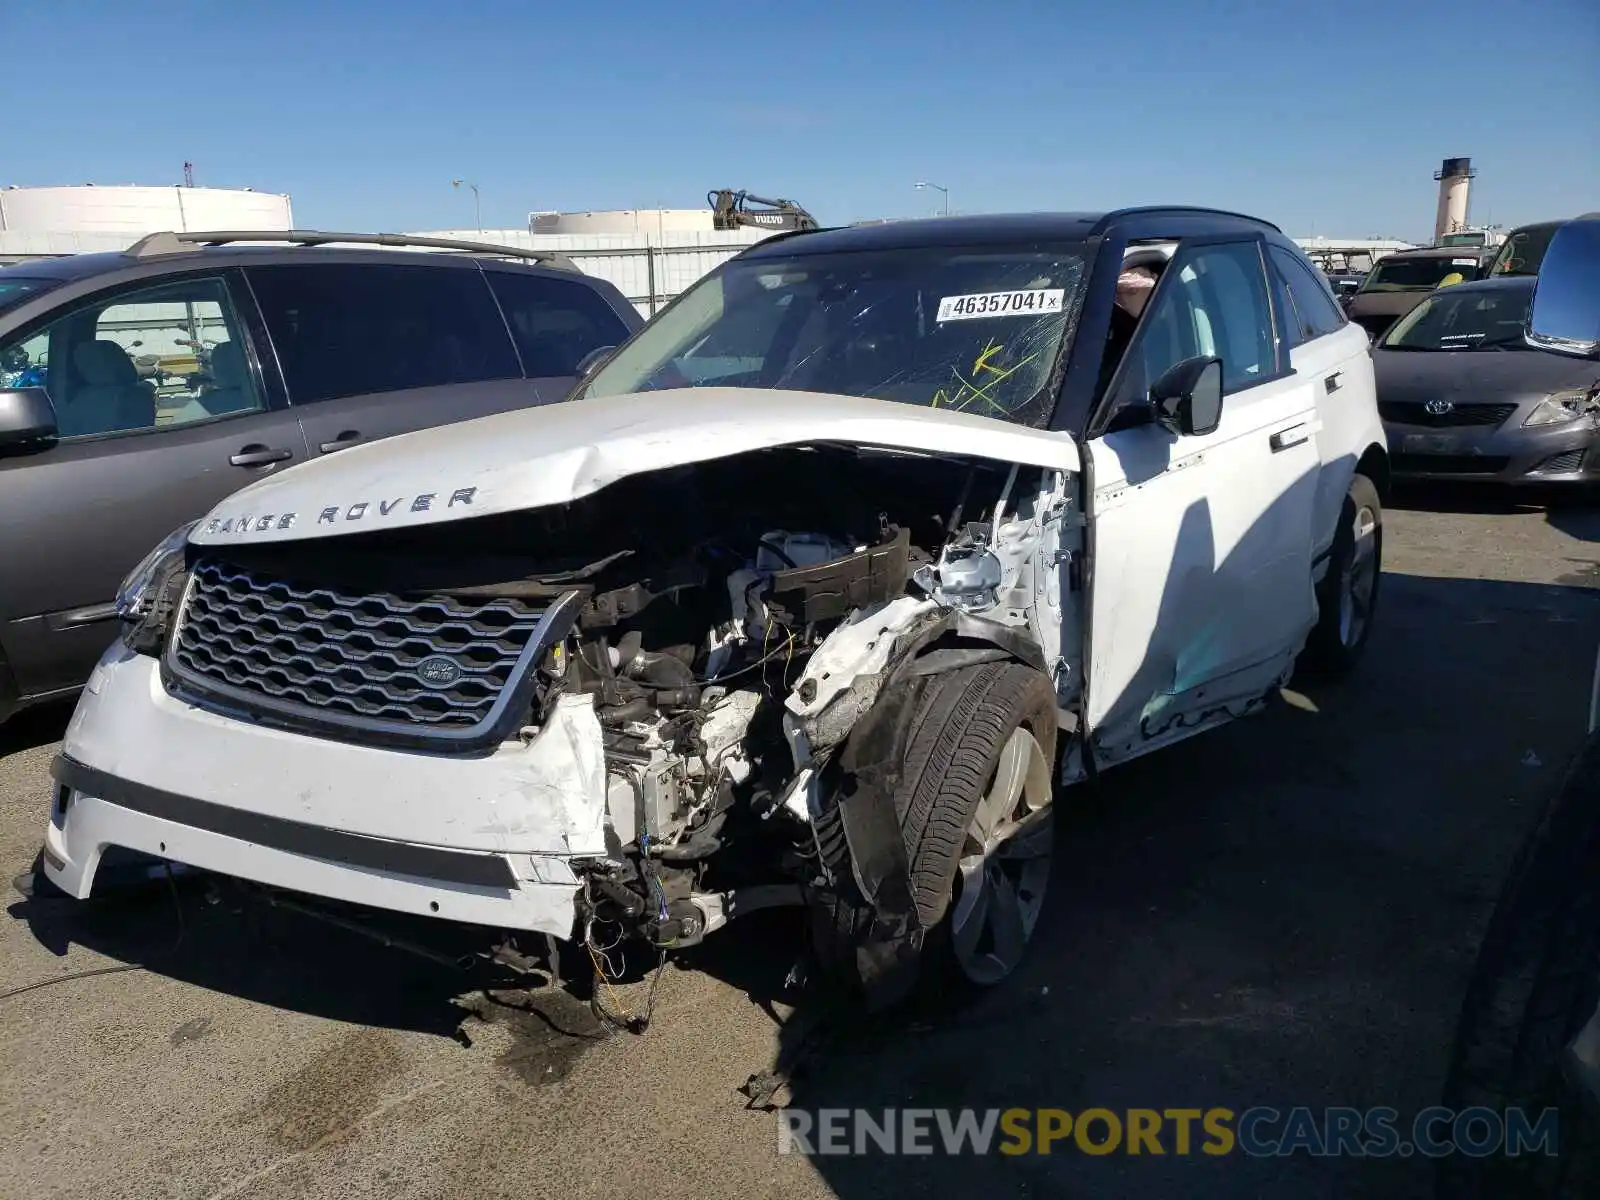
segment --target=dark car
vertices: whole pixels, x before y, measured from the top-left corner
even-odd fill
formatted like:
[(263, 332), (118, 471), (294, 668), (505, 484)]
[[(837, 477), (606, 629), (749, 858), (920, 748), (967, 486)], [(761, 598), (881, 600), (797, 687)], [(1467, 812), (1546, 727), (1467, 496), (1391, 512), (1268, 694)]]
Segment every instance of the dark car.
[[(1485, 933), (1466, 989), (1441, 1099), (1443, 1108), (1464, 1120), (1472, 1113), (1505, 1114), (1506, 1143), (1485, 1153), (1451, 1154), (1436, 1160), (1438, 1200), (1587, 1200), (1600, 1194), (1600, 667), (1598, 663), (1591, 684), (1587, 740), (1517, 853)], [(1536, 346), (1583, 361), (1600, 373), (1600, 213), (1565, 224), (1552, 239), (1542, 263), (1525, 337)], [(1538, 1150), (1511, 1140), (1513, 1114), (1550, 1134)]]
[(1549, 221), (1522, 226), (1513, 230), (1497, 250), (1485, 274), (1490, 278), (1504, 275), (1535, 276), (1553, 237), (1565, 221)]
[(1592, 480), (1600, 476), (1600, 454), (1594, 449), (1600, 429), (1600, 370), (1594, 363), (1532, 348), (1522, 336), (1536, 281), (1529, 277), (1501, 277), (1442, 289), (1429, 296), (1379, 340), (1373, 351), (1379, 407), (1386, 428), (1394, 476), (1491, 479), (1505, 482), (1548, 483)]
[(1343, 302), (1359, 290), (1366, 277), (1367, 272), (1344, 271), (1346, 272), (1326, 272), (1329, 284), (1335, 295)]
[(1447, 282), (1458, 283), (1477, 279), (1482, 275), (1483, 257), (1473, 251), (1456, 248), (1428, 248), (1394, 252), (1380, 259), (1366, 276), (1357, 292), (1346, 299), (1346, 313), (1350, 320), (1364, 328), (1373, 339), (1379, 336), (1438, 287)]
[[(124, 252), (23, 263), (0, 270), (0, 570), (0, 721), (22, 706), (77, 690), (115, 634), (117, 584), (153, 545), (239, 488), (296, 462), (389, 435), (563, 399), (587, 356), (624, 340), (644, 322), (615, 286), (579, 273), (563, 258), (495, 246), (412, 238), (408, 244), (451, 253), (327, 244), (366, 241), (392, 246), (408, 240), (387, 235), (154, 234)], [(229, 239), (285, 243), (242, 247)]]

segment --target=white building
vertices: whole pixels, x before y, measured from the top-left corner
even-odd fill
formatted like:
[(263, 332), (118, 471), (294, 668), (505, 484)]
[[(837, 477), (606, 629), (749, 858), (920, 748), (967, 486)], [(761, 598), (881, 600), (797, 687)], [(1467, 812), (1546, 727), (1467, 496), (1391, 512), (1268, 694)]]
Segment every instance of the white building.
[(647, 318), (703, 276), (749, 246), (775, 234), (776, 230), (746, 227), (724, 231), (714, 230), (710, 208), (591, 211), (566, 213), (529, 213), (529, 230), (462, 230), (411, 231), (422, 235), (482, 242), (564, 254), (584, 273), (611, 281)]
[(90, 184), (65, 187), (8, 187), (0, 190), (0, 263), (36, 257), (122, 249), (147, 233), (158, 231), (286, 230), (294, 227), (289, 195), (240, 189), (140, 186), (99, 186)]

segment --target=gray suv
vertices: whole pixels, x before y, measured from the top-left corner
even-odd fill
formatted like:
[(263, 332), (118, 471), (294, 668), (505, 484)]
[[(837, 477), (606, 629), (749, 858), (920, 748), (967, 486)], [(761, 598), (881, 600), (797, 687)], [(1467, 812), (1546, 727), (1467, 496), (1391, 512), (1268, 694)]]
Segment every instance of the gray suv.
[(395, 434), (562, 399), (594, 352), (621, 344), (643, 321), (615, 286), (580, 273), (558, 256), (472, 243), (388, 235), (250, 233), (154, 234), (124, 252), (23, 263), (0, 270), (0, 664), (0, 722), (23, 706), (75, 692), (115, 634), (117, 584), (153, 544), (243, 486), (301, 461)]

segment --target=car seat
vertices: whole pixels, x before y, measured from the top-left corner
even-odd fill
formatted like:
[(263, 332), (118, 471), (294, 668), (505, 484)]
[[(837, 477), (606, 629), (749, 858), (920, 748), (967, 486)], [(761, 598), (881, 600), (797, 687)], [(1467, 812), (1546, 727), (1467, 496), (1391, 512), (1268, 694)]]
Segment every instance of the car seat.
[(249, 410), (255, 407), (255, 400), (250, 383), (248, 366), (241, 346), (233, 341), (225, 341), (214, 346), (210, 353), (210, 371), (214, 386), (200, 397), (200, 403), (208, 415), (217, 416)]
[(139, 379), (136, 367), (124, 349), (113, 341), (101, 339), (78, 344), (72, 352), (73, 382), (59, 415), (61, 436), (87, 435), (127, 430), (152, 428), (155, 423), (155, 393), (153, 387)]

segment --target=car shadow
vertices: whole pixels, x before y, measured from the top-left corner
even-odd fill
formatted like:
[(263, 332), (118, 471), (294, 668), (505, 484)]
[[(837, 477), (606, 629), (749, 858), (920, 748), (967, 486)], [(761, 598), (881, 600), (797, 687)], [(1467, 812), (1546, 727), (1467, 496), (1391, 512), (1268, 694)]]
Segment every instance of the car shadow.
[(1394, 482), (1386, 506), (1391, 509), (1468, 514), (1476, 513), (1500, 515), (1543, 509), (1550, 502), (1552, 489), (1513, 488), (1502, 484), (1403, 480)]
[(51, 702), (27, 709), (0, 725), (0, 758), (51, 743), (61, 739), (71, 718), (75, 703), (75, 698)]
[(1584, 496), (1571, 495), (1562, 497), (1548, 506), (1546, 519), (1550, 525), (1571, 537), (1586, 542), (1600, 542), (1600, 494), (1590, 493)]
[[(451, 1002), (472, 988), (478, 977), (291, 912), (244, 900), (202, 876), (179, 875), (140, 885), (105, 889), (85, 903), (47, 893), (14, 901), (6, 910), (11, 919), (25, 922), (36, 943), (61, 957), (74, 945), (163, 976), (292, 1011), (343, 1021), (455, 1037), (465, 1014)], [(452, 939), (448, 937), (432, 947), (447, 957)], [(397, 923), (385, 921), (381, 927), (393, 934)]]
[(1504, 515), (1526, 512), (1543, 512), (1549, 524), (1577, 540), (1588, 542), (1600, 542), (1600, 491), (1587, 486), (1517, 486), (1440, 482), (1402, 481), (1395, 483), (1386, 506), (1392, 509), (1448, 513)]
[[(1574, 587), (1388, 575), (1369, 653), (1354, 678), (1335, 684), (1293, 683), (1266, 712), (1106, 773), (1096, 786), (1063, 793), (1051, 890), (1028, 960), (1004, 986), (900, 1015), (901, 1019), (839, 1022), (828, 1040), (801, 1024), (781, 1036), (779, 1056), (795, 1060), (784, 1100), (796, 1129), (825, 1110), (901, 1111), (918, 1108), (994, 1110), (1179, 1109), (1391, 1106), (1408, 1118), (1437, 1100), (1459, 1005), (1483, 927), (1521, 836), (1583, 738), (1600, 592)], [(839, 1200), (895, 1195), (971, 1194), (1094, 1197), (1411, 1197), (1432, 1192), (1426, 1160), (1203, 1154), (1198, 1121), (1189, 1154), (1178, 1154), (1170, 1122), (1162, 1135), (1165, 1154), (1088, 1154), (1069, 1136), (1044, 1154), (989, 1154), (946, 1154), (934, 1121), (931, 1155), (814, 1154), (810, 1163)]]

